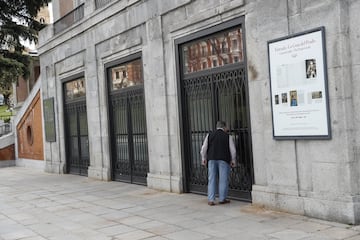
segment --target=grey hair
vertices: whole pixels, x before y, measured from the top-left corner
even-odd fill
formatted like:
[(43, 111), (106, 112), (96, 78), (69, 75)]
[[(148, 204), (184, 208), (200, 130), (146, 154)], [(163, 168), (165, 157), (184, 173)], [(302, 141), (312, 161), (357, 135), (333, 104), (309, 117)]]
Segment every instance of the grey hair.
[(226, 127), (226, 123), (223, 121), (218, 121), (216, 125), (217, 128), (225, 128)]

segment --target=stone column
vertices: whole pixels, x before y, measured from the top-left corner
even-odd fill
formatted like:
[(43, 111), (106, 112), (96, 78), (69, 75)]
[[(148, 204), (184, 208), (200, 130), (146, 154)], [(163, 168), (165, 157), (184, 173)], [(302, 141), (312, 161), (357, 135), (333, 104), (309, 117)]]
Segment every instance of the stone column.
[(147, 21), (146, 26), (146, 41), (143, 47), (144, 79), (147, 125), (150, 173), (149, 171), (147, 182), (150, 188), (161, 189), (161, 190), (179, 192), (179, 178), (172, 176), (171, 162), (172, 160), (169, 145), (170, 140), (169, 138), (168, 109), (165, 72), (164, 65), (164, 50), (163, 42), (161, 17), (157, 16)]
[[(254, 204), (269, 205), (273, 202), (273, 194), (279, 194), (272, 191), (281, 191), (279, 198), (285, 197), (287, 200), (280, 200), (276, 203), (279, 208), (290, 209), (294, 212), (301, 214), (303, 213), (302, 207), (298, 205), (298, 182), (296, 158), (296, 147), (294, 141), (275, 141), (272, 137), (272, 126), (271, 101), (268, 68), (268, 63), (266, 55), (267, 51), (267, 41), (279, 37), (289, 35), (287, 15), (287, 0), (278, 0), (274, 2), (262, 0), (259, 1), (250, 1), (246, 6), (246, 18), (245, 22), (246, 36), (246, 42), (247, 64), (249, 88), (249, 96), (253, 150), (253, 160), (255, 184), (253, 186), (252, 196)], [(273, 186), (279, 186), (274, 190), (272, 188)]]
[(88, 16), (89, 15), (93, 12), (95, 11), (95, 0), (89, 0), (91, 1), (87, 0), (89, 1), (83, 1), (85, 5), (84, 6), (84, 16)]
[(87, 114), (88, 124), (89, 152), (90, 156), (90, 165), (88, 169), (88, 177), (104, 180), (110, 180), (110, 168), (109, 163), (104, 163), (103, 155), (104, 149), (103, 151), (102, 125), (108, 122), (103, 123), (100, 114), (101, 113), (99, 101), (100, 97), (98, 79), (98, 70), (97, 65), (96, 50), (94, 42), (93, 33), (88, 33), (85, 37), (85, 41), (87, 45), (86, 49), (85, 58), (85, 69), (86, 91)]
[(60, 19), (61, 15), (60, 17), (60, 1), (62, 0), (52, 0), (52, 5), (53, 17), (53, 21), (55, 22)]
[[(44, 137), (44, 149), (45, 171), (53, 173), (64, 173), (66, 164), (66, 156), (64, 144), (60, 144), (64, 141), (64, 135), (62, 135), (60, 130), (63, 125), (63, 112), (62, 95), (57, 95), (60, 93), (61, 94), (61, 86), (57, 88), (55, 73), (55, 68), (53, 64), (46, 65), (41, 65), (41, 71), (42, 73), (39, 80), (42, 84), (41, 88), (42, 96), (42, 100), (54, 97), (55, 128), (56, 140), (53, 142), (47, 142)], [(41, 61), (45, 63), (52, 63), (51, 54), (45, 56), (41, 56)], [(58, 117), (62, 116), (61, 119)]]

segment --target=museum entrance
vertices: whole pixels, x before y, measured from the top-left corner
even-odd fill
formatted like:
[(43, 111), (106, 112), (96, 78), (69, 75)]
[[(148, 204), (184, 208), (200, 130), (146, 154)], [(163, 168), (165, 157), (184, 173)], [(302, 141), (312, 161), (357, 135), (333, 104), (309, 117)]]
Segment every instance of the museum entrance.
[(230, 129), (230, 134), (234, 137), (237, 151), (237, 160), (236, 167), (231, 171), (229, 185), (229, 198), (251, 201), (251, 191), (253, 180), (253, 175), (251, 141), (248, 100), (248, 90), (246, 74), (246, 65), (245, 61), (243, 19), (239, 19), (203, 31), (177, 41), (180, 66), (179, 70), (181, 95), (183, 132), (182, 133), (183, 159), (185, 167), (186, 185), (186, 191), (203, 194), (207, 194), (207, 168), (201, 165), (200, 150), (204, 139), (209, 132), (214, 129), (218, 120), (224, 120)]
[(86, 176), (88, 175), (89, 157), (88, 125), (87, 118), (86, 101), (85, 97), (86, 93), (85, 88), (85, 81), (83, 77), (64, 83), (65, 99), (64, 108), (65, 130), (66, 156), (66, 169), (68, 173)]
[(147, 137), (146, 122), (144, 92), (142, 69), (142, 63), (139, 53), (117, 62), (112, 63), (107, 67), (107, 71), (109, 84), (109, 102), (111, 146), (112, 180), (145, 185), (147, 184), (147, 174), (149, 170)]

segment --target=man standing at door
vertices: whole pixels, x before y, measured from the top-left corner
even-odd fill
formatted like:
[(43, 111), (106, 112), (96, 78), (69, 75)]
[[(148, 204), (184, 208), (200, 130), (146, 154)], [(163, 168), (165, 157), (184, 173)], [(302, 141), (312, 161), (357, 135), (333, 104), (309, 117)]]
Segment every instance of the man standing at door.
[(228, 182), (230, 171), (230, 167), (235, 167), (236, 157), (236, 151), (234, 141), (232, 136), (228, 134), (228, 129), (224, 121), (218, 121), (216, 125), (217, 130), (208, 134), (205, 139), (202, 146), (201, 151), (202, 161), (202, 165), (208, 166), (208, 205), (213, 206), (215, 205), (215, 199), (217, 184), (217, 178), (219, 179), (218, 183), (219, 183), (218, 189), (219, 195), (219, 204), (225, 204), (231, 201), (227, 199), (228, 191)]

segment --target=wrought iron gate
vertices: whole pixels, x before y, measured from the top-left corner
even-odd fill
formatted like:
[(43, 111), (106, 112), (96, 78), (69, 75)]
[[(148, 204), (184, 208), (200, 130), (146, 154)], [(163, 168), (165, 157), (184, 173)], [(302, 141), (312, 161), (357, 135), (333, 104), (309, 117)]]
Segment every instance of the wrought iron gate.
[(185, 93), (184, 103), (183, 107), (186, 108), (184, 119), (187, 119), (184, 123), (186, 129), (184, 142), (186, 158), (188, 159), (187, 170), (187, 178), (189, 185), (189, 190), (192, 192), (207, 193), (207, 169), (201, 165), (200, 149), (203, 141), (210, 129), (214, 129), (217, 119), (222, 119), (229, 125), (231, 135), (234, 136), (237, 153), (237, 165), (232, 171), (230, 175), (230, 181), (229, 196), (235, 198), (246, 200), (251, 200), (252, 173), (250, 137), (248, 119), (248, 113), (245, 77), (245, 71), (243, 67), (242, 69), (235, 69), (208, 75), (185, 79), (183, 80)]
[(66, 159), (67, 163), (67, 172), (73, 174), (87, 176), (89, 163), (89, 153), (88, 130), (87, 114), (85, 94), (84, 78), (83, 77), (64, 84), (65, 96), (64, 112), (65, 124)]
[(204, 139), (210, 130), (215, 129), (216, 120), (224, 120), (230, 129), (230, 134), (234, 136), (237, 153), (237, 166), (231, 171), (229, 185), (229, 197), (247, 201), (251, 201), (251, 191), (253, 179), (252, 157), (247, 88), (246, 75), (246, 67), (244, 59), (243, 42), (243, 34), (242, 25), (235, 21), (227, 25), (238, 25), (227, 30), (221, 30), (222, 26), (216, 26), (221, 31), (212, 33), (210, 29), (184, 40), (179, 41), (179, 54), (181, 70), (180, 77), (180, 85), (182, 93), (183, 140), (186, 177), (186, 186), (189, 192), (207, 194), (207, 168), (201, 165), (200, 150)]
[(146, 179), (148, 171), (148, 152), (147, 145), (146, 122), (143, 88), (142, 86), (131, 90), (110, 95), (111, 109), (111, 115), (112, 127), (111, 131), (112, 135), (111, 138), (113, 164), (113, 180), (122, 181), (146, 185)]
[(109, 84), (110, 127), (112, 158), (112, 180), (147, 185), (147, 174), (149, 170), (147, 137), (145, 109), (144, 92), (142, 69), (141, 54), (135, 54), (110, 64), (107, 68)]

